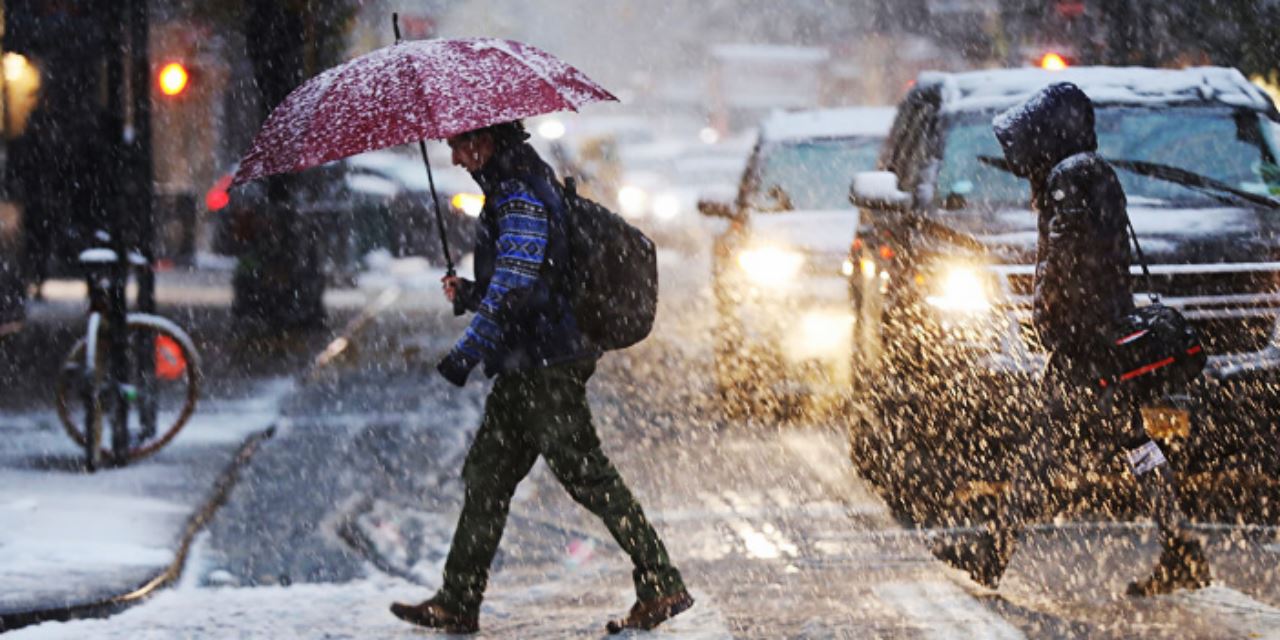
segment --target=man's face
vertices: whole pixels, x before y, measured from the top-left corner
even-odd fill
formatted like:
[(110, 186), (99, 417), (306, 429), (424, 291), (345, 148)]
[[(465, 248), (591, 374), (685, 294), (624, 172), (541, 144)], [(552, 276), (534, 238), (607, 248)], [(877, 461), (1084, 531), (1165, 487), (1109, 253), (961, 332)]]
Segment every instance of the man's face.
[(479, 171), (488, 161), (494, 153), (495, 146), (491, 136), (483, 134), (458, 136), (448, 139), (447, 143), (452, 151), (452, 163), (473, 173)]

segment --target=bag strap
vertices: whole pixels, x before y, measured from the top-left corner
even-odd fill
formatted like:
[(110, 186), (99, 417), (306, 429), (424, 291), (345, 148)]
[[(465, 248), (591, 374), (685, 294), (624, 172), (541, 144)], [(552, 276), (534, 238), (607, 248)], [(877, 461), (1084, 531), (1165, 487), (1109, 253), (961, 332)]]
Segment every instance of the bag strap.
[(1156, 292), (1147, 261), (1140, 245), (1136, 232), (1126, 209), (1125, 214), (1126, 224), (1133, 247), (1140, 262), (1148, 291), (1148, 296), (1152, 303), (1160, 303), (1159, 295)]

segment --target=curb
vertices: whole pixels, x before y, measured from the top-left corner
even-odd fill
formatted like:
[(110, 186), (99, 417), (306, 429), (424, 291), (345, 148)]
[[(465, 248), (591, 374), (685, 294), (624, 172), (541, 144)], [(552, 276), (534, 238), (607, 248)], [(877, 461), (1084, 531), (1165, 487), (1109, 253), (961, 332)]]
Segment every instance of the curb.
[(41, 609), (0, 613), (0, 633), (44, 622), (55, 621), (63, 622), (83, 618), (103, 618), (119, 612), (145, 600), (158, 590), (173, 583), (180, 577), (193, 541), (225, 502), (238, 481), (241, 470), (246, 466), (261, 444), (275, 435), (276, 424), (250, 435), (243, 441), (233, 459), (222, 472), (206, 500), (189, 518), (180, 539), (177, 551), (169, 565), (138, 586), (126, 592), (88, 602)]

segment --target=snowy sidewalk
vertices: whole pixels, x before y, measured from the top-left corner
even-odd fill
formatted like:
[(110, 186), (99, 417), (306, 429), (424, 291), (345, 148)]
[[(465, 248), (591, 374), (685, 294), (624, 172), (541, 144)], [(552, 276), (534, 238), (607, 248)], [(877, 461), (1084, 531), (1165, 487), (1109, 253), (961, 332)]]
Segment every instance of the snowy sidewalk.
[(133, 591), (168, 570), (186, 534), (189, 519), (210, 499), (213, 489), (247, 438), (269, 427), (276, 418), (280, 401), (293, 385), (286, 379), (260, 381), (248, 397), (206, 403), (170, 445), (154, 456), (125, 468), (104, 470), (92, 475), (69, 469), (79, 452), (50, 412), (0, 415), (0, 428), (6, 436), (0, 440), (0, 615), (89, 603)]

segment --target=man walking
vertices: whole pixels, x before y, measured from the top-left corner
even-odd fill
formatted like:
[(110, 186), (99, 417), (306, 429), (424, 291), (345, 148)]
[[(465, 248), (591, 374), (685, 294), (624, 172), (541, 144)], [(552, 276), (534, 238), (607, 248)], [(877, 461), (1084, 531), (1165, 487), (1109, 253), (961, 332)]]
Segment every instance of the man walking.
[(469, 170), (486, 195), (475, 248), (475, 283), (455, 277), (443, 278), (444, 290), (457, 312), (476, 312), (464, 336), (437, 368), (452, 383), (462, 387), (474, 367), (483, 365), (485, 373), (496, 378), (485, 406), (485, 414), (462, 469), (466, 496), (444, 571), (442, 588), (430, 599), (415, 605), (396, 603), (390, 608), (397, 617), (418, 625), (454, 632), (476, 632), (481, 602), (515, 489), (540, 456), (572, 497), (602, 520), (616, 541), (632, 559), (637, 601), (625, 617), (607, 624), (611, 634), (630, 628), (650, 629), (694, 604), (655, 529), (601, 448), (586, 397), (586, 387), (600, 353), (577, 327), (569, 299), (557, 287), (569, 265), (564, 209), (553, 171), (527, 143), (523, 125), (513, 121), (449, 138), (454, 164)]
[(1146, 434), (1137, 405), (1121, 396), (1104, 402), (1095, 385), (1106, 365), (1105, 339), (1116, 320), (1133, 310), (1126, 198), (1112, 167), (1098, 154), (1092, 103), (1074, 83), (1059, 83), (1047, 87), (1023, 103), (994, 118), (993, 126), (1011, 171), (1031, 181), (1033, 207), (1038, 215), (1038, 252), (1034, 286), (1034, 322), (1042, 342), (1051, 353), (1042, 386), (1043, 410), (1020, 459), (1013, 462), (1011, 493), (987, 532), (975, 544), (942, 544), (934, 552), (987, 587), (997, 587), (1025, 522), (1044, 514), (1055, 490), (1055, 479), (1079, 472), (1075, 465), (1096, 463), (1098, 457), (1123, 453), (1133, 476), (1139, 480), (1159, 529), (1162, 553), (1152, 574), (1129, 585), (1130, 595), (1153, 595), (1181, 588), (1199, 588), (1210, 583), (1210, 570), (1200, 544), (1185, 533), (1172, 473), (1159, 446)]

